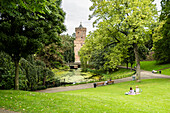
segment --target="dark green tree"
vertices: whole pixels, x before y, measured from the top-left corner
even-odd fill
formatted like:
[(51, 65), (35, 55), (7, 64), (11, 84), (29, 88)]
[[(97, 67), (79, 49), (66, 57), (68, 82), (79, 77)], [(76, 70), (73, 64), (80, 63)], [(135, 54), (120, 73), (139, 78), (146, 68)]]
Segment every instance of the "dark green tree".
[(9, 89), (13, 88), (14, 84), (14, 76), (13, 76), (15, 71), (13, 67), (14, 67), (14, 63), (12, 61), (11, 57), (7, 54), (3, 52), (0, 52), (0, 89)]
[[(170, 61), (170, 1), (168, 0), (162, 0), (161, 3), (162, 8), (160, 17), (160, 21), (165, 22), (161, 28), (159, 26), (158, 32), (161, 33), (161, 37), (162, 38), (158, 38), (155, 42), (154, 45), (155, 51), (154, 58), (161, 63), (169, 63)], [(156, 36), (159, 37), (160, 37), (160, 36)]]
[(70, 37), (67, 33), (67, 35), (63, 35), (61, 36), (62, 38), (62, 49), (64, 53), (63, 52), (64, 61), (67, 63), (76, 61), (75, 60), (74, 56), (75, 58), (74, 51), (74, 42), (75, 38), (71, 36)]
[(54, 73), (46, 67), (45, 63), (44, 62), (39, 60), (35, 60), (35, 57), (33, 55), (29, 55), (26, 59), (22, 58), (21, 57), (20, 63), (20, 67), (22, 71), (22, 73), (25, 77), (26, 78), (25, 82), (26, 81), (25, 85), (26, 87), (26, 91), (27, 89), (36, 90), (38, 86), (39, 85), (45, 85), (43, 86), (47, 85), (44, 83), (49, 79), (53, 79), (54, 75)]
[(63, 24), (64, 22), (64, 18), (65, 14), (61, 8), (60, 9), (61, 0), (53, 1), (55, 0), (42, 0), (38, 1), (30, 0), (18, 0), (20, 1), (1, 0), (0, 5), (0, 50), (4, 51), (5, 52), (11, 56), (13, 61), (15, 64), (15, 89), (18, 90), (19, 88), (19, 62), (22, 57), (26, 58), (28, 55), (33, 54), (35, 53), (46, 45), (48, 45), (54, 42), (58, 42), (60, 39), (59, 35), (65, 28)]
[(44, 47), (44, 48), (39, 51), (36, 55), (36, 59), (38, 59), (44, 61), (47, 67), (50, 68), (57, 68), (61, 66), (62, 66), (64, 58), (63, 57), (62, 52), (63, 54), (61, 47), (62, 46), (57, 44), (57, 43), (53, 43), (49, 45)]

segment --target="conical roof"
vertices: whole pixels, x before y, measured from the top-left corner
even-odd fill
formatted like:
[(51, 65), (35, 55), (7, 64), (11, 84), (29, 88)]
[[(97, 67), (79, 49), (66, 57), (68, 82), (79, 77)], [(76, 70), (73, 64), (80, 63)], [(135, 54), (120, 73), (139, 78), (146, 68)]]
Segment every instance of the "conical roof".
[(79, 27), (79, 28), (83, 28), (82, 23), (81, 21)]

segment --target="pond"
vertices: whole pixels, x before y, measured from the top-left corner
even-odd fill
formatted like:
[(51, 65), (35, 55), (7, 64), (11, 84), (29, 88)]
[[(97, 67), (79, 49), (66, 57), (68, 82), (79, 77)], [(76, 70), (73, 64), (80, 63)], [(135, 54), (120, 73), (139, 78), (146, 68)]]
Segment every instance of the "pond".
[(97, 76), (89, 72), (81, 72), (81, 68), (76, 69), (75, 71), (75, 69), (67, 71), (60, 71), (62, 70), (55, 72), (55, 77), (59, 79), (61, 83), (62, 82), (71, 83), (76, 83), (87, 82), (94, 81), (99, 79), (99, 76)]

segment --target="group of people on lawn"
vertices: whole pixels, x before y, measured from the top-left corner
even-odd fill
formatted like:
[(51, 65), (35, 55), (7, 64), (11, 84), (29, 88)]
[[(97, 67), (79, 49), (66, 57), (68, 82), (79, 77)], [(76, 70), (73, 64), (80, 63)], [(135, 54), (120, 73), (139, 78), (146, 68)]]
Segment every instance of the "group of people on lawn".
[(130, 87), (130, 91), (125, 93), (125, 95), (135, 95), (140, 94), (140, 91), (138, 86), (137, 85), (135, 90), (133, 89), (131, 88), (133, 87)]

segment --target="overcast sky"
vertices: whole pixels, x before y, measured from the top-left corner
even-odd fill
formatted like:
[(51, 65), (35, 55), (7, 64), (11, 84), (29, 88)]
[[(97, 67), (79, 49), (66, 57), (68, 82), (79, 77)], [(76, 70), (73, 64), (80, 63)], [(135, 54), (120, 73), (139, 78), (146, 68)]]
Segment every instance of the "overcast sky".
[[(75, 27), (78, 27), (80, 24), (81, 21), (84, 28), (85, 26), (87, 29), (87, 35), (88, 33), (88, 32), (94, 30), (93, 26), (92, 24), (94, 20), (88, 20), (88, 17), (92, 12), (89, 11), (89, 7), (93, 4), (89, 1), (91, 0), (62, 0), (62, 7), (63, 9), (66, 13), (65, 23), (67, 30), (64, 34), (69, 33), (67, 34), (72, 35), (75, 31)], [(155, 2), (157, 5), (158, 10), (160, 10), (161, 9), (160, 4), (161, 0), (155, 0)]]

